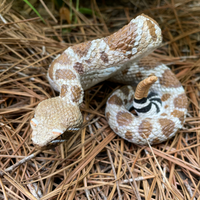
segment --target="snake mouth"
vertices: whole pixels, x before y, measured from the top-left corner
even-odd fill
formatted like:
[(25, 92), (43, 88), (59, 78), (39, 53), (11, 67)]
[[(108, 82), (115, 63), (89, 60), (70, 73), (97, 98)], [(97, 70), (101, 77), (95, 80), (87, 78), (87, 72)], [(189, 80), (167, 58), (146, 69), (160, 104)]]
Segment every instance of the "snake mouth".
[(53, 134), (59, 136), (57, 137), (53, 140), (49, 142), (46, 146), (46, 148), (53, 147), (51, 146), (56, 146), (64, 142), (69, 140), (74, 134), (80, 130), (80, 128), (78, 127), (76, 128), (69, 128), (64, 132), (58, 129), (53, 129), (52, 132)]
[(46, 134), (40, 134), (38, 133), (42, 132), (37, 129), (37, 130), (33, 130), (32, 135), (32, 140), (34, 145), (39, 147), (48, 146), (52, 141), (57, 140), (61, 140), (61, 138), (59, 138), (63, 133), (64, 132), (57, 129), (54, 129), (51, 131), (46, 132)]
[[(58, 144), (70, 139), (72, 136), (80, 130), (80, 127), (78, 126), (75, 127), (61, 128), (63, 126), (61, 122), (59, 126), (60, 127), (54, 128), (49, 125), (50, 126), (46, 126), (42, 125), (45, 123), (38, 123), (38, 122), (35, 118), (30, 121), (33, 130), (31, 138), (35, 146), (40, 147), (52, 145)], [(37, 123), (37, 127), (36, 125)]]

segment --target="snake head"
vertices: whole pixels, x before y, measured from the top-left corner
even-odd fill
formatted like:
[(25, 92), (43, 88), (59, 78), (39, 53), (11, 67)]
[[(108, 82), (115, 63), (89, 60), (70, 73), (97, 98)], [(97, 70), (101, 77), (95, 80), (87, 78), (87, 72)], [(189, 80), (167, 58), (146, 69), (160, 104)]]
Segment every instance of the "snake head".
[(75, 103), (71, 102), (67, 103), (60, 97), (57, 97), (49, 99), (40, 102), (35, 111), (35, 115), (33, 119), (32, 119), (30, 123), (33, 130), (32, 135), (32, 140), (34, 144), (39, 146), (42, 147), (46, 146), (52, 141), (64, 133), (70, 132), (70, 134), (75, 133), (79, 130), (79, 128), (82, 123), (82, 116), (78, 106)]

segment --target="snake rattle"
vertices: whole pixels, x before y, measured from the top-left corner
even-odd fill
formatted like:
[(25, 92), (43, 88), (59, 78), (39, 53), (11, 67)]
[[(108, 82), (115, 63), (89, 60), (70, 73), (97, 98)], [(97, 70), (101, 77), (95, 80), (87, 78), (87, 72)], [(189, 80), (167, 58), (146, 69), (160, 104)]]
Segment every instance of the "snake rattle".
[[(125, 86), (114, 92), (108, 99), (105, 112), (106, 117), (110, 126), (116, 134), (129, 141), (137, 144), (146, 145), (147, 141), (151, 144), (160, 143), (174, 136), (178, 129), (182, 128), (187, 111), (187, 99), (184, 89), (176, 77), (167, 66), (147, 56), (161, 44), (162, 40), (161, 31), (157, 23), (152, 19), (145, 15), (140, 15), (117, 32), (107, 37), (90, 41), (75, 45), (66, 49), (61, 55), (58, 55), (49, 67), (47, 76), (51, 85), (55, 90), (61, 92), (59, 96), (42, 101), (36, 108), (34, 117), (31, 121), (31, 126), (33, 130), (32, 137), (33, 143), (42, 147), (54, 141), (64, 133), (74, 134), (79, 130), (82, 123), (82, 116), (79, 107), (83, 100), (83, 91), (102, 81), (107, 80), (120, 83), (133, 85), (138, 84), (134, 93), (132, 86)], [(135, 111), (135, 115), (128, 111), (132, 106)]]

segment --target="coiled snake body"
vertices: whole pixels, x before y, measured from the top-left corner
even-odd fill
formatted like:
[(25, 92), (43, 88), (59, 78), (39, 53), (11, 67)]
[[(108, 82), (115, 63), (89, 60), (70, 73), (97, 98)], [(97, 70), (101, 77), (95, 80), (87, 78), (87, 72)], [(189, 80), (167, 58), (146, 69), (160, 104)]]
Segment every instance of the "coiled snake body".
[[(44, 146), (52, 141), (65, 132), (75, 133), (79, 130), (82, 122), (82, 116), (79, 107), (83, 100), (83, 91), (102, 81), (108, 79), (111, 81), (127, 84), (139, 83), (135, 93), (135, 95), (132, 86), (125, 86), (113, 93), (107, 102), (106, 111), (106, 117), (110, 126), (118, 135), (131, 142), (139, 144), (146, 144), (147, 140), (152, 144), (159, 143), (175, 135), (176, 131), (183, 125), (187, 109), (187, 99), (183, 88), (180, 83), (170, 69), (163, 64), (161, 64), (149, 57), (141, 60), (142, 57), (146, 56), (159, 46), (162, 40), (161, 31), (156, 22), (147, 16), (140, 15), (113, 35), (103, 38), (79, 44), (68, 48), (52, 62), (49, 68), (47, 76), (52, 87), (56, 90), (60, 92), (60, 96), (45, 100), (39, 104), (36, 109), (34, 118), (30, 121), (33, 129), (32, 138), (35, 145)], [(128, 111), (132, 106), (137, 113), (134, 115)]]

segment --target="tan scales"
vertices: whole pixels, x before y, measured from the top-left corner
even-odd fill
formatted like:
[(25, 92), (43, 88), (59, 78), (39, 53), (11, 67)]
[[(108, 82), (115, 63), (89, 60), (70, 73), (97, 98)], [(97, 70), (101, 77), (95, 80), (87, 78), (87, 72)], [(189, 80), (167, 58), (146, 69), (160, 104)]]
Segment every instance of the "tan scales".
[[(128, 141), (140, 144), (146, 144), (147, 140), (152, 144), (161, 142), (175, 135), (176, 131), (182, 127), (187, 111), (187, 99), (183, 88), (173, 73), (164, 65), (149, 57), (142, 59), (158, 47), (162, 41), (161, 31), (157, 23), (152, 19), (145, 15), (140, 15), (124, 27), (117, 32), (105, 38), (95, 40), (72, 46), (65, 50), (62, 54), (57, 56), (50, 66), (48, 72), (47, 76), (52, 87), (56, 90), (60, 92), (60, 96), (46, 100), (40, 103), (36, 109), (34, 118), (30, 121), (33, 129), (32, 138), (34, 144), (41, 146), (47, 145), (52, 141), (65, 132), (75, 133), (80, 129), (82, 122), (82, 116), (79, 107), (83, 100), (83, 91), (102, 81), (107, 79), (111, 81), (127, 84), (138, 83), (142, 81), (141, 87), (136, 91), (138, 98), (142, 98), (143, 96), (147, 96), (149, 89), (158, 93), (163, 102), (163, 108), (162, 112), (155, 116), (141, 117), (134, 115), (128, 111), (134, 98), (133, 86), (126, 86), (114, 92), (108, 100), (106, 110), (106, 117), (111, 128), (119, 135)], [(151, 78), (153, 74), (155, 78)]]

